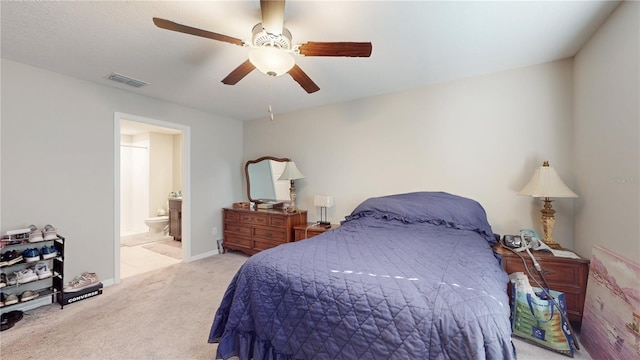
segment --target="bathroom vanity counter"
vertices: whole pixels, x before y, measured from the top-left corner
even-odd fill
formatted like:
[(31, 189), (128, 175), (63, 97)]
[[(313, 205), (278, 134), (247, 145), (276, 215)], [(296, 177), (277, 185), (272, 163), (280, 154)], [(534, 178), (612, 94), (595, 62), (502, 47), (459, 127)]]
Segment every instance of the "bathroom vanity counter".
[(182, 198), (168, 198), (169, 208), (169, 235), (175, 239), (173, 240), (181, 241), (181, 212)]

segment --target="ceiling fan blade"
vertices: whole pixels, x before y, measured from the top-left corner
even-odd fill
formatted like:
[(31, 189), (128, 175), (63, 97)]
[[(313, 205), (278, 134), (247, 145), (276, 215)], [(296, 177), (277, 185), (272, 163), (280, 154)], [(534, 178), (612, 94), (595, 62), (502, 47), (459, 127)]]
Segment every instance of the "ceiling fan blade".
[(308, 42), (298, 46), (300, 54), (306, 56), (333, 56), (356, 57), (370, 57), (372, 50), (372, 46), (371, 42)]
[(321, 89), (308, 77), (308, 76), (298, 65), (294, 65), (292, 69), (288, 73), (295, 81), (299, 83), (304, 90), (308, 93), (313, 93)]
[(169, 30), (202, 37), (225, 42), (241, 46), (245, 45), (244, 41), (240, 39), (216, 33), (192, 27), (185, 25), (179, 24), (172, 21), (154, 17), (153, 20), (154, 24), (158, 27)]
[(234, 85), (256, 68), (249, 60), (247, 60), (241, 64), (222, 80), (222, 83), (229, 85)]
[(261, 0), (260, 2), (262, 22), (262, 26), (268, 33), (276, 35), (281, 35), (283, 32), (285, 9), (285, 0)]

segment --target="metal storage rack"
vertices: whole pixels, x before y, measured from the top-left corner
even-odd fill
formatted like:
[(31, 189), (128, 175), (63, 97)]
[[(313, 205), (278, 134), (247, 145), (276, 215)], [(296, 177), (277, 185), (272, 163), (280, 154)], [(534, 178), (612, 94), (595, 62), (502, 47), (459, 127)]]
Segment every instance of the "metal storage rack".
[[(58, 294), (62, 293), (64, 285), (64, 262), (65, 238), (58, 234), (56, 239), (34, 242), (30, 242), (26, 239), (19, 240), (14, 239), (7, 245), (3, 246), (0, 251), (3, 255), (5, 252), (15, 250), (21, 254), (26, 249), (34, 247), (38, 248), (44, 245), (51, 246), (52, 244), (58, 253), (54, 258), (36, 261), (28, 263), (23, 260), (17, 263), (11, 265), (0, 267), (0, 271), (6, 275), (16, 272), (43, 261), (48, 262), (49, 268), (52, 273), (51, 277), (20, 284), (10, 285), (0, 288), (0, 291), (6, 295), (11, 294), (15, 294), (20, 299), (17, 303), (0, 307), (0, 313), (4, 313), (12, 310), (26, 310), (57, 302), (63, 308), (62, 301)], [(28, 290), (35, 291), (40, 295), (37, 298), (22, 302), (20, 298), (21, 293)], [(43, 300), (48, 298), (49, 301)]]

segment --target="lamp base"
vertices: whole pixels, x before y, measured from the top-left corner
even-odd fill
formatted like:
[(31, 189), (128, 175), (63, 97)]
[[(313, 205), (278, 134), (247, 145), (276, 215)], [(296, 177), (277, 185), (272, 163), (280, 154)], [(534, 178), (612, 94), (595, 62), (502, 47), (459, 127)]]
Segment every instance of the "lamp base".
[(290, 213), (297, 212), (301, 211), (296, 207), (295, 199), (296, 201), (296, 193), (294, 183), (294, 179), (290, 180), (290, 203), (286, 211)]
[(319, 221), (318, 220), (317, 225), (322, 226), (329, 226), (329, 227), (331, 226), (330, 222), (324, 221)]
[(563, 249), (561, 245), (555, 242), (551, 243), (543, 242), (552, 249), (557, 250), (561, 250)]
[(562, 249), (562, 247), (554, 240), (552, 235), (555, 224), (555, 210), (553, 210), (551, 205), (551, 201), (547, 196), (544, 201), (544, 206), (540, 213), (542, 213), (541, 222), (544, 234), (542, 241), (548, 246), (553, 249)]

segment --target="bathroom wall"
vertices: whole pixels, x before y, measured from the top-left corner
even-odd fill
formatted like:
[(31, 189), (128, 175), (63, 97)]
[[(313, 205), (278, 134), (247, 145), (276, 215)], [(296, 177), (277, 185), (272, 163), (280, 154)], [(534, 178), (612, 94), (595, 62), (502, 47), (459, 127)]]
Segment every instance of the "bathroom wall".
[(149, 163), (149, 200), (148, 204), (147, 217), (156, 217), (159, 209), (168, 210), (168, 196), (170, 192), (180, 190), (175, 188), (174, 183), (174, 174), (177, 172), (179, 178), (181, 175), (179, 166), (175, 172), (176, 168), (173, 163), (174, 157), (174, 142), (172, 134), (166, 134), (151, 132), (149, 135), (150, 142)]
[(133, 135), (121, 135), (121, 145), (120, 150), (121, 156), (121, 170), (120, 174), (121, 192), (121, 210), (120, 214), (121, 231), (120, 235), (122, 236), (138, 234), (147, 232), (148, 229), (143, 220), (147, 217), (149, 200), (149, 134)]

